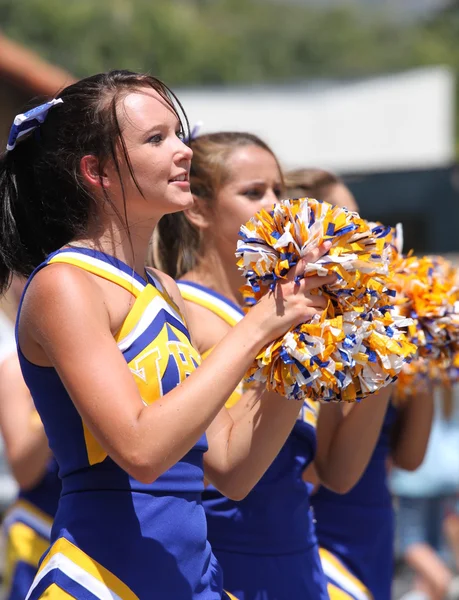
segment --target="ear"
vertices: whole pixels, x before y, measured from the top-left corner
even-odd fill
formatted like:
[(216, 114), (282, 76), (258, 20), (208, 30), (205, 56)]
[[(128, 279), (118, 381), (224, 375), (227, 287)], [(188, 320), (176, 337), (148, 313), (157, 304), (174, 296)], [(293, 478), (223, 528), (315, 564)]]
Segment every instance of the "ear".
[(96, 156), (92, 155), (86, 155), (81, 158), (80, 165), (80, 172), (85, 182), (95, 187), (109, 187), (110, 181), (107, 173), (103, 169), (101, 172), (100, 163)]
[(194, 203), (192, 207), (184, 211), (184, 214), (187, 219), (196, 229), (200, 230), (209, 228), (211, 225), (211, 213), (209, 208), (206, 202), (202, 199), (194, 195), (193, 196)]

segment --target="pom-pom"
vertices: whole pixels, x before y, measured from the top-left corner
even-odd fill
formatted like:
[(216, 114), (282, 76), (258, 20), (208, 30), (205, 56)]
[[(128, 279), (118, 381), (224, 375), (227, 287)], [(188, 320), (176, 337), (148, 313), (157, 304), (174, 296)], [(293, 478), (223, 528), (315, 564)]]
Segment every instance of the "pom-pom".
[(398, 377), (395, 388), (395, 397), (397, 401), (402, 401), (415, 396), (423, 392), (429, 386), (439, 386), (445, 388), (450, 388), (459, 382), (459, 349), (454, 349), (451, 356), (446, 358), (433, 360), (428, 360), (421, 358), (414, 359), (411, 363), (405, 364), (401, 372)]
[(427, 256), (421, 257), (409, 256), (400, 258), (393, 266), (393, 273), (391, 285), (397, 293), (395, 300), (399, 314), (410, 318), (414, 321), (409, 327), (409, 336), (418, 347), (419, 356), (429, 360), (440, 360), (443, 364), (444, 358), (451, 358), (454, 349), (459, 340), (459, 290), (456, 273), (451, 264), (443, 258), (438, 256)]
[(445, 258), (438, 256), (426, 256), (422, 257), (410, 256), (400, 257), (393, 262), (393, 277), (391, 285), (396, 292), (395, 302), (398, 314), (412, 319), (412, 323), (408, 328), (408, 336), (418, 347), (418, 358), (409, 365), (404, 367), (397, 384), (397, 394), (402, 397), (415, 395), (427, 380), (438, 385), (450, 385), (458, 380), (459, 354), (459, 283), (457, 270)]
[(389, 232), (376, 234), (358, 214), (317, 200), (304, 198), (297, 200), (286, 200), (274, 205), (271, 211), (262, 210), (241, 228), (237, 251), (238, 263), (248, 282), (243, 291), (246, 306), (253, 305), (265, 294), (274, 289), (279, 279), (285, 278), (288, 272), (304, 255), (327, 240), (332, 240), (332, 245), (328, 253), (317, 261), (306, 266), (304, 276), (336, 274), (338, 279), (334, 284), (322, 287), (321, 292), (329, 300), (327, 310), (320, 316), (287, 332), (282, 338), (271, 343), (260, 352), (247, 376), (248, 380), (264, 381), (269, 389), (291, 398), (302, 399), (307, 397), (329, 401), (354, 401), (378, 390), (394, 380), (406, 361), (415, 353), (416, 347), (408, 341), (400, 328), (411, 324), (411, 319), (392, 313), (393, 293), (387, 288), (391, 248), (386, 238)]

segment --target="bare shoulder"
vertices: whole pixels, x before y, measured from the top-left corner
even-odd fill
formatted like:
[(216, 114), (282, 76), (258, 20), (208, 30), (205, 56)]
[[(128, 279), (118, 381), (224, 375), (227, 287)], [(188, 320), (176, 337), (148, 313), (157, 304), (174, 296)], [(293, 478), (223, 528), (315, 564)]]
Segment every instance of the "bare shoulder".
[(53, 264), (47, 266), (36, 274), (26, 290), (19, 320), (18, 338), (21, 349), (28, 359), (42, 365), (42, 352), (39, 348), (65, 338), (71, 339), (76, 335), (80, 335), (88, 328), (110, 328), (110, 317), (106, 300), (102, 291), (91, 274), (76, 266), (65, 264)]
[(188, 300), (184, 300), (190, 329), (196, 342), (198, 348), (201, 353), (206, 352), (211, 349), (222, 340), (222, 339), (231, 329), (230, 325), (209, 309), (194, 302)]
[(37, 321), (42, 319), (47, 312), (67, 310), (72, 311), (76, 309), (81, 310), (81, 306), (86, 309), (94, 304), (95, 309), (103, 299), (100, 289), (95, 283), (90, 274), (78, 267), (72, 265), (59, 263), (47, 266), (37, 273), (30, 283), (25, 294), (21, 312), (21, 319), (25, 318)]

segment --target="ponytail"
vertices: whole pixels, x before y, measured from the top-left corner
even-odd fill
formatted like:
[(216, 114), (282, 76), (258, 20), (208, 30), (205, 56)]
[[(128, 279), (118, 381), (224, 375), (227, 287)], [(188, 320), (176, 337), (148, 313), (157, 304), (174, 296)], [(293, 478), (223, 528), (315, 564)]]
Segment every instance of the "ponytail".
[(196, 266), (200, 252), (200, 232), (192, 225), (183, 212), (164, 215), (159, 222), (154, 232), (148, 262), (169, 275), (175, 279), (178, 279)]
[(56, 204), (51, 215), (48, 210), (49, 206), (44, 197), (47, 193), (37, 185), (37, 169), (40, 165), (38, 143), (34, 135), (30, 135), (28, 139), (23, 141), (12, 151), (4, 153), (0, 158), (0, 292), (1, 295), (9, 285), (13, 274), (28, 277), (35, 267), (42, 262), (49, 253), (69, 241), (71, 233), (67, 224), (72, 215), (64, 201)]

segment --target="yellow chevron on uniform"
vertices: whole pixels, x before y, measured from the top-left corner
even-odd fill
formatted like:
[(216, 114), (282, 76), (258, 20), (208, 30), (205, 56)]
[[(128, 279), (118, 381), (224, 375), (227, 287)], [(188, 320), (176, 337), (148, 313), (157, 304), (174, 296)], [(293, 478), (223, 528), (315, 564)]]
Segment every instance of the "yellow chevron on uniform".
[(68, 593), (56, 584), (54, 583), (40, 596), (40, 600), (75, 600), (73, 596)]
[(329, 582), (327, 584), (327, 589), (330, 599), (331, 600), (354, 600), (355, 597), (349, 594), (340, 588)]
[[(358, 600), (372, 600), (373, 596), (365, 585), (351, 573), (341, 561), (333, 554), (324, 548), (320, 548), (319, 551), (322, 567), (327, 579), (329, 595), (331, 600), (339, 600), (343, 599)], [(342, 595), (344, 592), (346, 595)]]
[[(43, 578), (54, 570), (63, 572), (68, 577), (98, 597), (102, 591), (107, 596), (107, 587), (114, 598), (125, 600), (139, 600), (138, 596), (116, 576), (65, 538), (59, 538), (52, 546), (42, 562), (32, 587), (26, 599), (30, 596)], [(67, 592), (57, 583), (47, 587), (46, 594), (39, 597), (59, 600), (68, 596), (63, 595)]]
[(178, 284), (182, 297), (186, 300), (204, 307), (218, 316), (231, 326), (235, 325), (242, 319), (244, 315), (243, 311), (228, 300), (224, 298), (219, 294), (210, 290), (203, 289), (203, 287), (188, 281), (179, 281)]
[(44, 537), (49, 537), (51, 530), (53, 520), (49, 515), (27, 500), (23, 498), (19, 498), (6, 512), (3, 519), (3, 528), (9, 531), (9, 522), (13, 523), (20, 520), (29, 526), (34, 529)]
[(132, 277), (130, 277), (120, 269), (113, 265), (108, 264), (102, 260), (96, 257), (86, 255), (79, 252), (64, 252), (56, 255), (49, 260), (49, 264), (65, 263), (79, 267), (103, 278), (116, 283), (131, 293), (137, 298), (143, 290), (143, 286)]
[(310, 425), (315, 428), (317, 424), (318, 412), (318, 407), (319, 407), (318, 403), (308, 398), (303, 401), (303, 406), (301, 410), (299, 418)]
[[(164, 310), (184, 325), (184, 320), (177, 307), (158, 280), (150, 271), (147, 275), (157, 287), (144, 285), (118, 267), (96, 257), (72, 251), (55, 255), (48, 263), (52, 264), (59, 263), (72, 265), (82, 268), (91, 273), (117, 284), (134, 295), (136, 299), (124, 322), (114, 337), (121, 351), (134, 344), (148, 327), (154, 322), (160, 312)], [(172, 343), (167, 340), (167, 329), (165, 325), (157, 339), (152, 342), (149, 348), (143, 349), (142, 354), (128, 364), (134, 376), (141, 396), (145, 404), (150, 404), (149, 399), (153, 397), (158, 398), (162, 397), (161, 378), (165, 371), (170, 352), (176, 348), (167, 348), (167, 352), (159, 352), (158, 348), (160, 344), (164, 349)], [(86, 425), (82, 423), (89, 465), (93, 465), (101, 462), (106, 459), (107, 455)], [(197, 353), (192, 356), (186, 356), (183, 361), (177, 360), (177, 367), (183, 374), (182, 380), (191, 368), (192, 358), (199, 361)], [(179, 339), (175, 344), (183, 345), (175, 352), (179, 357), (181, 348), (189, 354), (189, 345), (185, 335), (172, 326), (168, 326)], [(141, 377), (146, 367), (140, 364), (144, 358), (144, 364), (156, 370), (153, 377)], [(159, 356), (151, 356), (156, 351)]]
[(36, 568), (41, 558), (49, 546), (49, 540), (41, 536), (33, 529), (29, 526), (21, 522), (16, 522), (9, 529), (7, 549), (4, 568), (3, 579), (3, 591), (8, 598), (8, 591), (11, 587), (16, 566), (20, 563), (25, 563)]
[[(243, 310), (233, 306), (228, 300), (209, 289), (204, 289), (203, 287), (188, 281), (178, 281), (178, 285), (181, 295), (185, 300), (199, 305), (207, 309), (218, 316), (232, 327), (238, 323), (244, 316)], [(243, 384), (241, 381), (225, 403), (226, 408), (230, 408), (238, 402), (243, 392)], [(205, 359), (211, 352), (213, 348), (202, 353), (202, 359)]]

